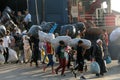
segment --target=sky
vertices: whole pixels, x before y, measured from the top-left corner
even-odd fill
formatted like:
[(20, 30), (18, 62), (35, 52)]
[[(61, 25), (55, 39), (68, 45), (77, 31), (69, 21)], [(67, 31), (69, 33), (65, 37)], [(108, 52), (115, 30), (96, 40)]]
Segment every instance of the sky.
[(111, 0), (111, 4), (112, 10), (115, 10), (120, 12), (120, 0)]
[[(111, 0), (111, 6), (112, 10), (119, 11), (120, 13), (120, 0)], [(103, 4), (105, 8), (107, 7), (105, 2), (104, 4)]]

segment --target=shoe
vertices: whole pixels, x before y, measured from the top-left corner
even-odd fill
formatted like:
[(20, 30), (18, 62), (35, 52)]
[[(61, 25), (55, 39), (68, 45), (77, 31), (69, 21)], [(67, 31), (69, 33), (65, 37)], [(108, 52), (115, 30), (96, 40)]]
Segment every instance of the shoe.
[(101, 76), (104, 76), (104, 73), (100, 73)]
[(62, 77), (63, 75), (63, 77), (67, 75), (63, 74), (61, 74)]
[(80, 79), (85, 79), (85, 80), (87, 79), (83, 76), (81, 76)]
[(96, 74), (97, 77), (100, 77), (100, 74)]
[(20, 62), (18, 59), (16, 62), (16, 64)]
[(72, 71), (73, 74), (76, 79), (76, 75), (75, 71)]
[(8, 64), (8, 62), (3, 63), (6, 64)]

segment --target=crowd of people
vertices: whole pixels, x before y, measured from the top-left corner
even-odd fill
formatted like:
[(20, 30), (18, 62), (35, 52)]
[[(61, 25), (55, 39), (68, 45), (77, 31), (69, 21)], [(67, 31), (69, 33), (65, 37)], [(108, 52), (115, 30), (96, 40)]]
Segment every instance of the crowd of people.
[[(31, 36), (25, 35), (28, 33), (22, 33), (22, 31), (27, 30), (27, 32), (30, 28), (32, 24), (31, 16), (27, 9), (24, 16), (20, 11), (18, 11), (18, 15), (15, 18), (16, 25), (20, 28), (21, 32), (20, 32), (15, 29), (11, 32), (8, 29), (6, 34), (7, 35), (0, 39), (0, 45), (4, 47), (4, 49), (3, 53), (5, 57), (5, 63), (8, 63), (9, 53), (9, 47), (17, 52), (18, 60), (17, 62), (24, 63), (30, 63), (30, 66), (32, 66), (32, 63), (35, 62), (36, 67), (39, 67), (39, 65), (38, 61), (40, 60), (43, 65), (44, 63), (43, 71), (45, 72), (47, 67), (51, 66), (52, 72), (52, 74), (58, 74), (59, 70), (62, 69), (61, 74), (61, 76), (65, 76), (65, 73), (66, 67), (71, 70), (75, 77), (76, 77), (76, 71), (78, 71), (81, 73), (80, 78), (81, 78), (85, 79), (84, 72), (84, 67), (86, 72), (87, 68), (87, 64), (85, 64), (85, 55), (87, 50), (85, 49), (83, 45), (83, 41), (79, 40), (77, 45), (75, 46), (77, 47), (71, 47), (67, 45), (66, 44), (63, 40), (59, 41), (59, 45), (56, 50), (53, 45), (52, 45), (50, 41), (46, 41), (42, 42), (40, 41), (38, 36)], [(100, 73), (99, 73), (95, 75), (99, 77), (100, 75), (102, 76), (107, 72), (106, 67), (104, 61), (105, 53), (107, 52), (108, 42), (108, 36), (106, 30), (103, 30), (103, 32), (98, 39), (94, 44), (93, 43), (90, 49), (91, 51), (90, 59), (91, 63), (93, 61), (99, 62), (98, 63), (100, 67)], [(55, 56), (59, 63), (58, 67), (55, 70), (54, 66), (55, 60), (54, 61), (54, 56)], [(45, 53), (43, 60), (41, 57), (42, 53), (42, 52), (43, 50)], [(46, 57), (48, 58), (48, 62), (45, 61)], [(71, 63), (73, 62), (74, 64)], [(1, 50), (0, 52), (2, 52)], [(57, 35), (58, 37), (58, 34)]]

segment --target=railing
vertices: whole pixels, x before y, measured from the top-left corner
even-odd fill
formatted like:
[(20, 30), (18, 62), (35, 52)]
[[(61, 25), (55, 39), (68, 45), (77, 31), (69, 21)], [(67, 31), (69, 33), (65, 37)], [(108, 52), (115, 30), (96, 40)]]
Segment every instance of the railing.
[[(103, 16), (97, 16), (94, 14), (92, 14), (87, 16), (83, 15), (80, 15), (79, 19), (87, 19), (91, 18), (91, 21), (97, 26), (120, 26), (120, 22), (119, 24), (117, 20), (116, 18), (118, 17), (115, 17), (115, 15), (104, 14)], [(117, 21), (117, 23), (115, 22)]]

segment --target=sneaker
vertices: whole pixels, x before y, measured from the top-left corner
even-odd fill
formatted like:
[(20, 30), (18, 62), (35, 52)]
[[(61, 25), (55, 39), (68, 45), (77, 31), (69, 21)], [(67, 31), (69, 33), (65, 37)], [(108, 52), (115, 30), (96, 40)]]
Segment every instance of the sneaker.
[(82, 79), (86, 80), (87, 79), (83, 76), (81, 76), (80, 79)]

